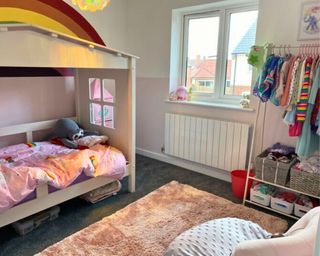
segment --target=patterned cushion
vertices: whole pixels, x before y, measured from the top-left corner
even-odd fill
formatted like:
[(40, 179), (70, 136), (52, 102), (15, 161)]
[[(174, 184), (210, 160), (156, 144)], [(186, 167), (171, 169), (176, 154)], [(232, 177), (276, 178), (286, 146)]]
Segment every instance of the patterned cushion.
[(252, 222), (234, 218), (224, 218), (220, 219), (212, 220), (199, 225), (192, 228), (179, 235), (169, 246), (164, 256), (189, 256), (193, 255), (202, 256), (206, 255), (215, 256), (230, 256), (233, 250), (240, 242), (249, 240), (269, 238), (271, 234), (264, 230), (258, 225)]

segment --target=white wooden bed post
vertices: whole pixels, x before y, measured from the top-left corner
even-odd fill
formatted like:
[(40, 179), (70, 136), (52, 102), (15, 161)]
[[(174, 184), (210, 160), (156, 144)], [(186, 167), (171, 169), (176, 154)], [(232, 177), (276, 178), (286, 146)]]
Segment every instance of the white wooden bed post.
[(81, 113), (80, 102), (80, 82), (78, 69), (75, 69), (74, 81), (75, 89), (75, 102), (76, 114), (77, 120), (80, 124), (81, 122), (81, 116), (80, 111)]
[(135, 192), (135, 186), (136, 172), (135, 168), (136, 164), (136, 155), (135, 157), (136, 151), (136, 60), (134, 57), (130, 57), (129, 62), (128, 88), (128, 92), (129, 102), (128, 106), (129, 108), (128, 112), (129, 114), (129, 123), (131, 127), (130, 126), (129, 132), (130, 130), (129, 139), (129, 154), (128, 158), (130, 165), (129, 175), (128, 180), (128, 189), (130, 193)]

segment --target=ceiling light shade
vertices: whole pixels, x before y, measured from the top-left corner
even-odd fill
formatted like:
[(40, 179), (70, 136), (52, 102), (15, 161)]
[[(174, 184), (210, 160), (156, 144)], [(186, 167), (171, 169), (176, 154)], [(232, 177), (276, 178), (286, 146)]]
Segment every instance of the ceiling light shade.
[(98, 10), (102, 10), (107, 6), (110, 4), (110, 0), (72, 0), (72, 3), (75, 5), (79, 6), (79, 7), (81, 10), (94, 12)]

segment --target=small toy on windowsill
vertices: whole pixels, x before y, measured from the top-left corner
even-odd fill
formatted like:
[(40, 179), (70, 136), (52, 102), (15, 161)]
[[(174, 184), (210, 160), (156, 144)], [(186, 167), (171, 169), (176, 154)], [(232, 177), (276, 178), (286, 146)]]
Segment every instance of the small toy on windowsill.
[(176, 90), (171, 92), (169, 96), (169, 100), (172, 101), (184, 101), (188, 100), (189, 93), (188, 92), (187, 88), (184, 86), (179, 86)]
[(243, 92), (242, 95), (242, 99), (240, 101), (240, 106), (243, 108), (249, 108), (250, 106), (250, 93), (248, 92)]

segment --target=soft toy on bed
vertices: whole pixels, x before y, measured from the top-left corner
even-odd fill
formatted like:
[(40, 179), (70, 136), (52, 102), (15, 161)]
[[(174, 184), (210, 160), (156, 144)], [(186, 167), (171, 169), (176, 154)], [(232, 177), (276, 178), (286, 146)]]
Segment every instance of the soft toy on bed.
[(104, 139), (104, 143), (107, 139), (108, 138), (105, 136), (97, 136), (100, 134), (96, 131), (88, 131), (84, 130), (81, 128), (79, 126), (74, 120), (66, 118), (63, 118), (58, 120), (54, 128), (52, 138), (57, 138), (61, 141), (63, 145), (69, 148), (73, 148), (74, 149), (79, 147), (79, 145), (84, 146), (88, 146), (86, 145), (81, 145), (83, 140), (82, 139), (83, 138), (87, 136), (94, 136), (95, 140), (98, 137), (103, 137)]

